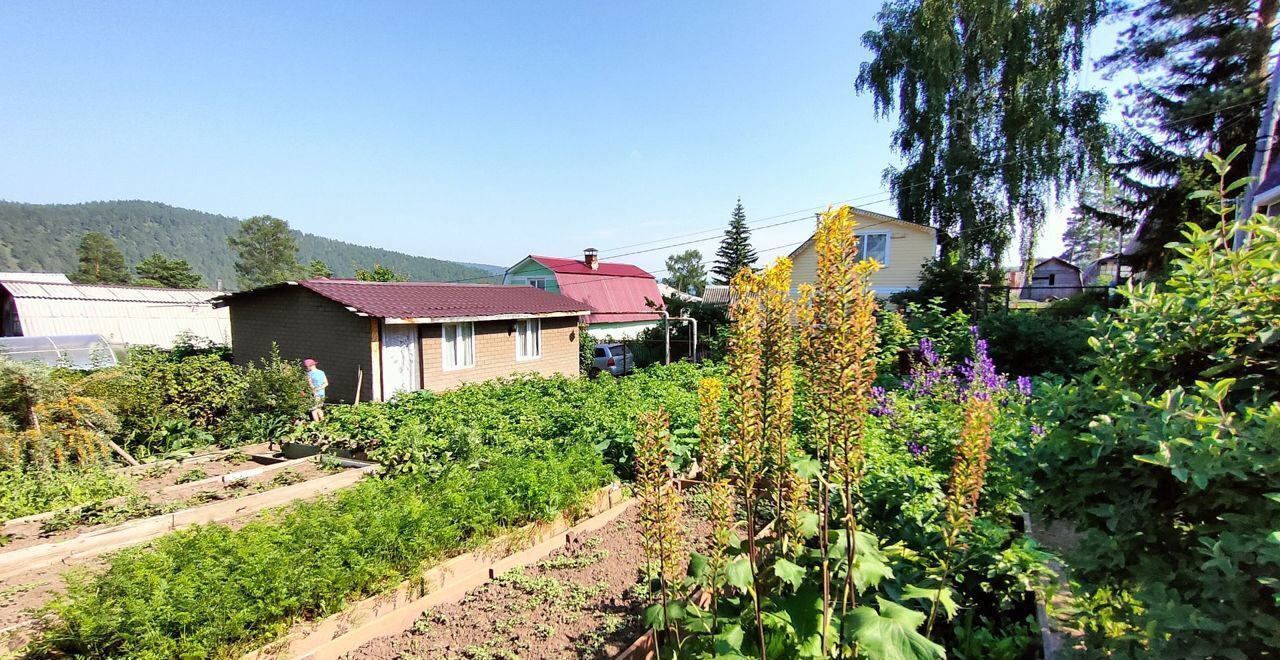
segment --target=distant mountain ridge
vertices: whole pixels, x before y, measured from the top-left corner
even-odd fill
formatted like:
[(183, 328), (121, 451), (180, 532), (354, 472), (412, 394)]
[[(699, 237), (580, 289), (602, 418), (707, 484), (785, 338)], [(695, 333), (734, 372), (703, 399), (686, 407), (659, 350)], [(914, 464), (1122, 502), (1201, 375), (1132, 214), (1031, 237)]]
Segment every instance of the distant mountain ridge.
[[(146, 201), (126, 200), (64, 204), (36, 204), (0, 201), (0, 271), (58, 272), (69, 273), (77, 268), (76, 246), (86, 232), (100, 232), (110, 237), (123, 252), (130, 267), (156, 252), (187, 260), (204, 279), (205, 286), (215, 286), (220, 279), (227, 288), (235, 288), (234, 255), (226, 240), (240, 225), (236, 218)], [(379, 248), (358, 245), (294, 230), (299, 249), (298, 258), (304, 265), (316, 258), (325, 262), (337, 277), (353, 277), (355, 264), (369, 269), (377, 262), (415, 281), (494, 281), (493, 275), (504, 268), (480, 264), (469, 264), (412, 255)]]

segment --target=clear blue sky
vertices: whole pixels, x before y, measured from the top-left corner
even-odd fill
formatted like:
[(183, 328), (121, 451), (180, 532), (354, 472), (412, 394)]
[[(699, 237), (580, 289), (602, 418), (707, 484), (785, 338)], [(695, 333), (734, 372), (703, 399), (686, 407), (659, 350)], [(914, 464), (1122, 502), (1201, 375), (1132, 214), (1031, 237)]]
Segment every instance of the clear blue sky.
[[(653, 3), (585, 2), (324, 3), (0, 3), (0, 199), (44, 203), (139, 198), (234, 216), (276, 215), (303, 231), (427, 256), (508, 265), (529, 253), (570, 256), (591, 245), (608, 257), (630, 244), (722, 227), (740, 194), (751, 221), (845, 200), (885, 213), (894, 212), (880, 174), (894, 159), (889, 150), (890, 121), (874, 118), (871, 101), (852, 89), (858, 66), (867, 58), (859, 37), (874, 25), (875, 2), (730, 2)], [(802, 241), (812, 226), (805, 221), (755, 232), (755, 245), (761, 249)], [(653, 270), (681, 246), (623, 258)], [(1046, 248), (1057, 244), (1058, 225), (1045, 236)], [(715, 240), (694, 245), (710, 258)]]

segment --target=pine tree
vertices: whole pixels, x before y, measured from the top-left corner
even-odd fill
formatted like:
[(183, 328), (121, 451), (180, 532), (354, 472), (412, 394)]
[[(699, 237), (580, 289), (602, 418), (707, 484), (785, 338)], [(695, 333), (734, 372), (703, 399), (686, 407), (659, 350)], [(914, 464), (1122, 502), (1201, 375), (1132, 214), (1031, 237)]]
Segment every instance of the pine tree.
[(333, 271), (323, 260), (317, 259), (313, 259), (307, 266), (307, 276), (312, 279), (323, 278), (329, 278), (333, 277)]
[(237, 254), (235, 268), (241, 289), (249, 289), (289, 280), (299, 276), (305, 272), (297, 260), (297, 246), (286, 221), (266, 215), (249, 218), (242, 223), (237, 232), (228, 238), (228, 243)]
[(732, 213), (729, 225), (716, 253), (717, 258), (712, 269), (716, 284), (727, 285), (734, 275), (745, 267), (753, 267), (759, 258), (750, 243), (750, 231), (747, 226), (745, 210), (739, 197), (737, 203)]
[(201, 277), (192, 271), (191, 265), (186, 260), (175, 258), (170, 259), (161, 254), (156, 253), (138, 263), (136, 269), (139, 279), (136, 284), (143, 286), (149, 286), (184, 289), (193, 289), (201, 286)]
[(407, 277), (397, 273), (392, 269), (385, 266), (379, 263), (375, 263), (373, 270), (367, 270), (357, 265), (353, 266), (355, 273), (355, 279), (368, 282), (402, 282), (407, 281)]
[(123, 254), (109, 237), (97, 232), (89, 232), (84, 235), (77, 249), (79, 261), (79, 269), (71, 275), (71, 279), (80, 283), (111, 284), (129, 284), (132, 278)]

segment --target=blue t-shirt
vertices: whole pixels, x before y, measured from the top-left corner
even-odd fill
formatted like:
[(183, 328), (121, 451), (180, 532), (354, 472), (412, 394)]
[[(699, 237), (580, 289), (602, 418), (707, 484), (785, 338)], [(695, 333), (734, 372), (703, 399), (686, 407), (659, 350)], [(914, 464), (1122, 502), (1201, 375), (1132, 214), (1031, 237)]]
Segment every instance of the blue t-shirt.
[(314, 394), (318, 397), (325, 397), (325, 392), (323, 386), (327, 380), (324, 372), (317, 367), (308, 372), (308, 378)]

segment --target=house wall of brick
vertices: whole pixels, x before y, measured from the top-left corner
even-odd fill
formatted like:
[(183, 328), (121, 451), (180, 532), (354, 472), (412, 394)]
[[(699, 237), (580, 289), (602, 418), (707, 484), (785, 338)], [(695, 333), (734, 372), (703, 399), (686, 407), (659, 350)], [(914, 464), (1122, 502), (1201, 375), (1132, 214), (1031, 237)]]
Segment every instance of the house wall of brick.
[(579, 374), (579, 337), (577, 317), (545, 318), (541, 320), (541, 356), (535, 359), (517, 360), (515, 321), (475, 322), (474, 366), (444, 371), (440, 324), (421, 325), (420, 330), (420, 346), (424, 388), (435, 391), (446, 390), (465, 383), (481, 382), (495, 378), (527, 373), (534, 373), (547, 376), (559, 374), (569, 376)]
[(339, 304), (298, 286), (289, 286), (280, 289), (260, 292), (250, 296), (233, 297), (230, 302), (233, 355), (235, 363), (244, 364), (268, 356), (274, 342), (283, 358), (293, 361), (315, 358), (331, 383), (326, 393), (330, 402), (348, 403), (354, 399), (358, 368), (364, 372), (360, 399), (369, 401), (373, 395), (371, 347), (372, 327), (370, 318), (358, 316)]

